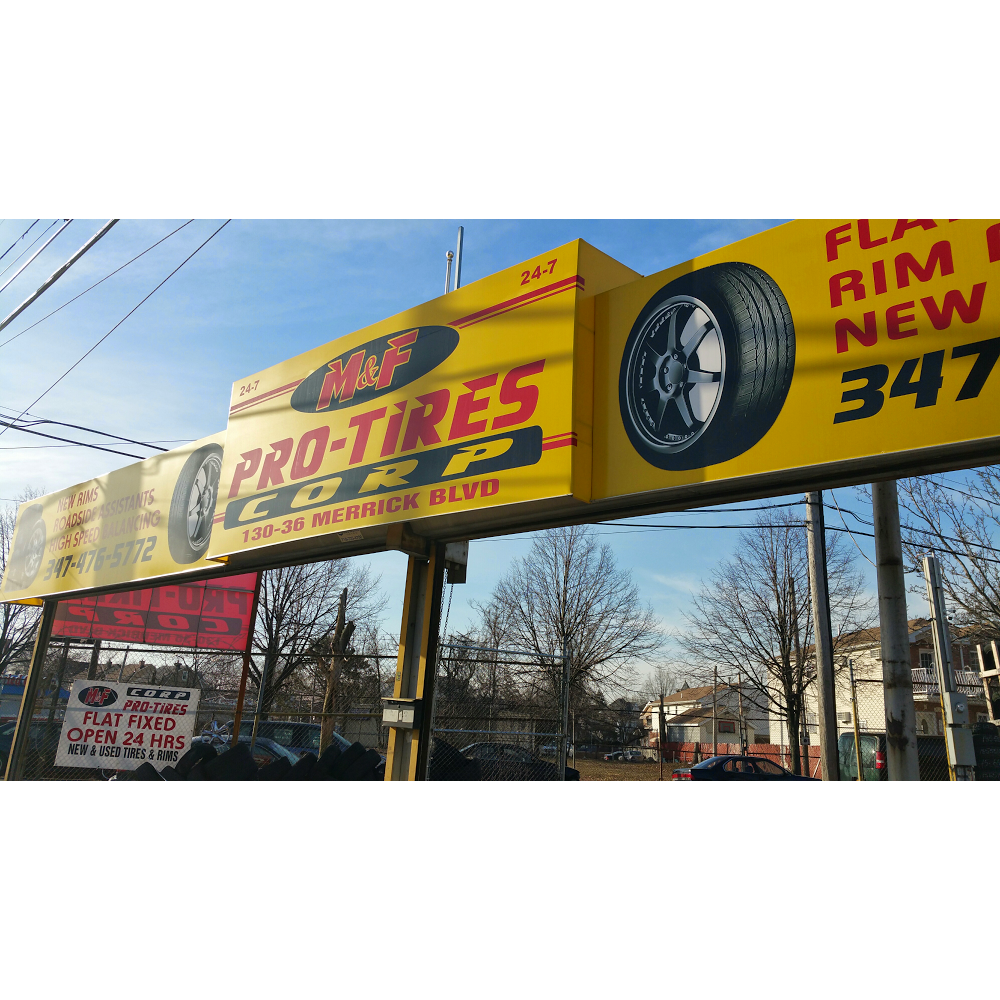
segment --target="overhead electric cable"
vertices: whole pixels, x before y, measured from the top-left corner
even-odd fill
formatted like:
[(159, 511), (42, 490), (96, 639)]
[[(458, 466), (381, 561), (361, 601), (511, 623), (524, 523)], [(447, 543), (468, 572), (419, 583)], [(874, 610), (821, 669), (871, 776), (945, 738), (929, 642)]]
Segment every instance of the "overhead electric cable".
[(58, 224), (60, 220), (56, 219), (39, 234), (35, 238), (32, 242), (19, 253), (0, 273), (0, 277), (8, 270), (17, 263), (17, 261), (35, 245), (39, 240), (43, 238), (48, 231)]
[(848, 532), (855, 546), (859, 552), (871, 565), (877, 569), (874, 563), (861, 548), (854, 536), (848, 527), (842, 511), (840, 510), (839, 505), (835, 496), (835, 492), (832, 488), (829, 492), (843, 523), (844, 527)]
[(91, 290), (129, 265), (170, 237), (191, 223), (193, 219), (187, 221), (123, 264), (49, 313), (25, 328), (17, 334), (0, 343), (0, 348), (15, 340), (81, 297)]
[[(163, 451), (169, 450), (152, 443), (131, 439), (93, 428), (45, 418), (38, 418), (29, 422), (17, 424), (17, 428), (42, 424), (50, 424), (77, 429), (117, 440)], [(4, 409), (11, 409), (7, 407), (0, 407)], [(19, 420), (22, 418), (13, 418)]]
[(0, 420), (0, 426), (3, 426), (4, 431), (0, 431), (1, 435), (6, 429), (10, 428), (27, 433), (45, 437), (51, 439), (69, 443), (74, 445), (92, 448), (142, 460), (144, 456), (127, 453), (95, 444), (90, 444), (73, 441), (70, 439), (48, 434), (21, 426), (11, 422)]
[(3, 292), (33, 261), (64, 231), (73, 220), (68, 218), (64, 223), (17, 271), (11, 276), (3, 286), (0, 286), (0, 292)]
[(0, 254), (0, 260), (2, 260), (18, 242), (26, 236), (30, 230), (41, 220), (37, 219), (24, 231), (21, 236), (13, 242), (3, 254)]
[(32, 293), (18, 306), (0, 322), (0, 332), (34, 302), (63, 275), (108, 232), (120, 220), (112, 219), (82, 246), (62, 265), (58, 268)]
[[(73, 370), (88, 356), (161, 287), (229, 223), (232, 219), (228, 219), (189, 255), (130, 311), (104, 335), (43, 392), (18, 415), (19, 420), (31, 407), (35, 405)], [(0, 430), (0, 437), (6, 432), (7, 426)]]

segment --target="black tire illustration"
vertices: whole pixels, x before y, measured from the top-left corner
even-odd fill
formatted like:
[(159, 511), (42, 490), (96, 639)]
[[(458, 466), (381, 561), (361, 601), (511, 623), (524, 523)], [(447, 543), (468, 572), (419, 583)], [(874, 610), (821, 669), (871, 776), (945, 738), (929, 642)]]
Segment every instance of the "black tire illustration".
[(199, 560), (207, 550), (211, 534), (221, 471), (223, 450), (219, 445), (211, 444), (200, 448), (189, 456), (179, 475), (172, 495), (168, 523), (168, 544), (171, 555), (177, 563), (186, 564)]
[(778, 286), (764, 271), (747, 263), (733, 262), (714, 265), (677, 278), (654, 294), (636, 319), (623, 352), (619, 384), (620, 409), (627, 434), (639, 454), (652, 465), (669, 470), (697, 469), (727, 461), (748, 450), (767, 433), (781, 410), (791, 381), (795, 355), (794, 327), (788, 305)]
[(30, 586), (37, 574), (43, 562), (46, 542), (46, 527), (42, 518), (43, 508), (41, 504), (34, 504), (27, 508), (21, 519), (10, 554), (6, 589), (24, 589)]

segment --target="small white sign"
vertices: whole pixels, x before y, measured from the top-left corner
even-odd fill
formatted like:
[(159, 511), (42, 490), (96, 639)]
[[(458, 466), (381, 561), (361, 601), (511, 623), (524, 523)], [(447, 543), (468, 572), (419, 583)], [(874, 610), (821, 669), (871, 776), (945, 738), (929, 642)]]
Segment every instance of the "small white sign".
[(147, 761), (159, 768), (176, 762), (189, 747), (193, 734), (200, 690), (170, 686), (84, 680), (76, 680), (72, 685), (54, 762), (56, 766), (134, 770)]

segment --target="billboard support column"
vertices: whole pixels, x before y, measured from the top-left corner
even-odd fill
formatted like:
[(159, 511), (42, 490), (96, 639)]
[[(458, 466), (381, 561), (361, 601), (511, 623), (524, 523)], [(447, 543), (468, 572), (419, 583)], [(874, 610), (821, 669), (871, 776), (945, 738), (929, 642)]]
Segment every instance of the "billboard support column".
[(247, 644), (243, 654), (243, 664), (240, 685), (234, 719), (231, 747), (235, 747), (239, 740), (239, 733), (242, 718), (254, 636), (261, 584), (263, 573), (258, 571), (254, 592), (248, 630)]
[(24, 752), (27, 745), (30, 725), (34, 710), (34, 705), (44, 670), (49, 639), (58, 604), (57, 600), (45, 600), (32, 655), (26, 679), (5, 776), (5, 780), (21, 780), (23, 770)]
[(399, 652), (392, 700), (412, 702), (414, 711), (410, 716), (411, 726), (390, 726), (385, 779), (398, 781), (417, 780), (426, 775), (432, 722), (431, 711), (445, 564), (443, 543), (428, 544), (428, 558), (410, 554), (401, 626)]
[(817, 709), (822, 780), (839, 780), (833, 655), (827, 574), (824, 516), (821, 491), (806, 493), (806, 516), (810, 593), (813, 612), (817, 675)]
[(94, 639), (91, 654), (87, 677), (88, 681), (96, 679), (97, 670), (99, 665), (99, 660), (102, 644), (102, 639)]
[(888, 780), (919, 780), (916, 733), (903, 561), (896, 480), (872, 483), (872, 491), (879, 604), (880, 634), (886, 732)]

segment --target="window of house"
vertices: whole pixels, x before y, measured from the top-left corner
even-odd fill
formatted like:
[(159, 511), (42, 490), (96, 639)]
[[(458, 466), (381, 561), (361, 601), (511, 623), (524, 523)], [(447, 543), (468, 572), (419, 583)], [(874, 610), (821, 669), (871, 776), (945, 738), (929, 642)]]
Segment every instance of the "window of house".
[(928, 733), (928, 724), (926, 719), (921, 720), (921, 731), (924, 735)]
[(724, 733), (735, 734), (735, 721), (718, 721), (718, 733)]
[(920, 665), (920, 669), (932, 670), (934, 666), (933, 654), (930, 652), (921, 651), (919, 655)]

